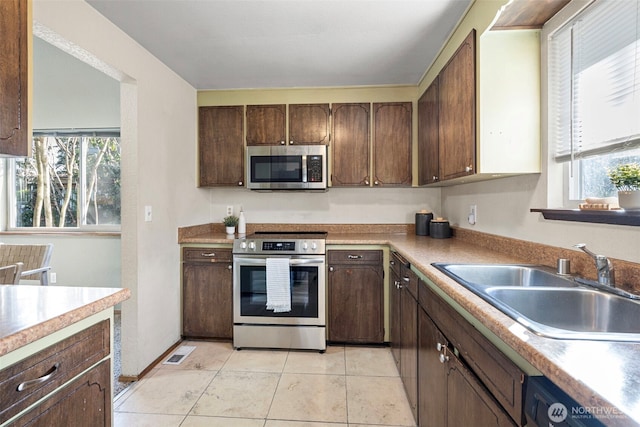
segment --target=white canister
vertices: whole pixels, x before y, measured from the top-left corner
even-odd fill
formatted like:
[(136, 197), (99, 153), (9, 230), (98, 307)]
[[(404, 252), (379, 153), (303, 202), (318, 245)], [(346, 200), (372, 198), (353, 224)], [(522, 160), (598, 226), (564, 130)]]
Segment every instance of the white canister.
[(246, 220), (244, 214), (245, 213), (241, 210), (239, 215), (238, 228), (238, 235), (242, 235), (246, 234)]

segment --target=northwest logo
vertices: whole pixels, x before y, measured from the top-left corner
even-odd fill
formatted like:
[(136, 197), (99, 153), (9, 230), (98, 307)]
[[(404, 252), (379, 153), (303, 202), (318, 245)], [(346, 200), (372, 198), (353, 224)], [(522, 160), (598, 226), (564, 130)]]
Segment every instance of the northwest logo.
[(550, 421), (558, 423), (563, 421), (567, 418), (568, 412), (567, 408), (561, 403), (553, 403), (548, 409), (548, 416)]

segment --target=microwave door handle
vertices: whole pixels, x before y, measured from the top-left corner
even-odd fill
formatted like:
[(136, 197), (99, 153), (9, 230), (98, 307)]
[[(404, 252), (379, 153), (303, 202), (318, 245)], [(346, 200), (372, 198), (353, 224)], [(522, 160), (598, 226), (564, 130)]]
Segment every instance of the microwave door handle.
[(304, 183), (308, 182), (307, 169), (307, 155), (302, 155), (302, 166), (301, 164), (302, 170), (302, 182)]

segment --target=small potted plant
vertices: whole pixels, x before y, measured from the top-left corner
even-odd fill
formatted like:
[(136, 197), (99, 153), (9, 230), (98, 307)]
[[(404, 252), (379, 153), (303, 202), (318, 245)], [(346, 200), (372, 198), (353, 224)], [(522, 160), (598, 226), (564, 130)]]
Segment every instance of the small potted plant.
[(239, 219), (238, 217), (233, 215), (229, 215), (229, 216), (224, 217), (223, 222), (226, 228), (226, 233), (229, 235), (233, 235), (235, 232), (235, 227), (237, 226)]
[(625, 164), (622, 164), (608, 170), (607, 174), (611, 182), (618, 189), (618, 199), (620, 207), (626, 210), (640, 209), (640, 165), (636, 163), (629, 163)]

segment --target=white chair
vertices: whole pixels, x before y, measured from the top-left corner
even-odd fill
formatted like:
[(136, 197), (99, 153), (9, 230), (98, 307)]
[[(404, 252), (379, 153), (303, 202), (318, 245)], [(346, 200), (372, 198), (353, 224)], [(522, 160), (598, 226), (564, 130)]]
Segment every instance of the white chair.
[(49, 285), (48, 275), (51, 268), (49, 264), (53, 248), (53, 244), (4, 244), (0, 243), (0, 265), (8, 265), (22, 263), (24, 268), (20, 274), (20, 279), (31, 280), (40, 280), (40, 285)]
[(0, 267), (0, 285), (15, 285), (19, 283), (21, 274), (23, 267), (23, 263), (19, 262), (18, 263), (10, 265)]

